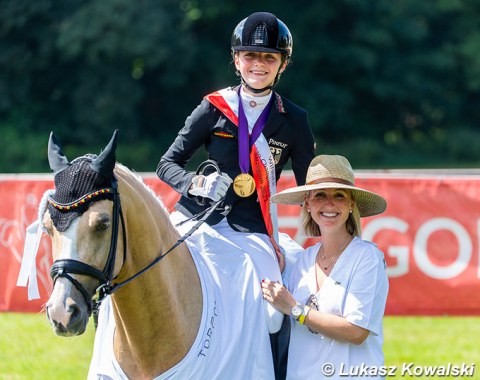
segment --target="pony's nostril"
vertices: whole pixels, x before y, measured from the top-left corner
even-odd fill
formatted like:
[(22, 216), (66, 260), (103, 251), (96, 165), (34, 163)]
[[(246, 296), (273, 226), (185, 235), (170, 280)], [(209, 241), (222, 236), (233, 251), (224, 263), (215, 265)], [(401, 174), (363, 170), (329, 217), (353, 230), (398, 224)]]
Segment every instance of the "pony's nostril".
[(80, 307), (77, 303), (72, 300), (68, 300), (66, 304), (66, 312), (69, 316), (69, 324), (76, 326), (80, 319), (82, 319), (82, 312)]
[(74, 304), (72, 304), (68, 305), (66, 310), (70, 315), (70, 319), (73, 320), (77, 318), (80, 312), (79, 308), (76, 303)]

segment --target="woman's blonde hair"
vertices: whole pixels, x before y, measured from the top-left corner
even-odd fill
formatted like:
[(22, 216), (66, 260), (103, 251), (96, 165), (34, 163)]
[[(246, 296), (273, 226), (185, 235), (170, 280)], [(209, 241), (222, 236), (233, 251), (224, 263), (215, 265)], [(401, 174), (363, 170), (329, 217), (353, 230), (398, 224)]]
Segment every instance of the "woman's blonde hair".
[[(306, 236), (310, 236), (315, 237), (321, 236), (320, 226), (314, 221), (311, 215), (306, 206), (306, 202), (303, 202), (300, 216), (301, 220), (301, 226)], [(361, 231), (360, 214), (357, 205), (355, 203), (349, 216), (346, 222), (346, 228), (350, 235), (358, 237), (361, 237)], [(353, 201), (355, 200), (352, 193), (350, 192)], [(306, 198), (311, 194), (307, 193)]]

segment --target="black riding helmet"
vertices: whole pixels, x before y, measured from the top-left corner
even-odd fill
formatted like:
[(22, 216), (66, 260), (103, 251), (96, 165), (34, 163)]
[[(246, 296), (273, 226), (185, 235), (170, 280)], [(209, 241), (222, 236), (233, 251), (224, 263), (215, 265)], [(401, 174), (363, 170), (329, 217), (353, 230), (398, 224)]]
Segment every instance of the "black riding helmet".
[[(293, 38), (287, 26), (273, 14), (266, 12), (257, 12), (242, 20), (236, 27), (233, 32), (231, 40), (231, 46), (232, 56), (238, 51), (272, 52), (282, 54), (282, 64), (289, 61), (293, 50)], [(273, 84), (263, 89), (254, 89), (247, 85), (242, 77), (242, 83), (255, 93), (260, 93), (271, 88), (278, 82), (279, 76), (278, 73)]]

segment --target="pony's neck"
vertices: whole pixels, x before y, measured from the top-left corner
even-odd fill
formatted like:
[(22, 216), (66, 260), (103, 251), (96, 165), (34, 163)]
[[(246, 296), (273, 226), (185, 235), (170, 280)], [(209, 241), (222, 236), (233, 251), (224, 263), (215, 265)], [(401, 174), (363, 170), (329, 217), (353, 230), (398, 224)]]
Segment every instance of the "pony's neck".
[[(154, 378), (175, 365), (186, 355), (194, 341), (197, 334), (202, 312), (202, 298), (200, 281), (192, 258), (185, 244), (182, 244), (149, 270), (120, 289), (112, 297), (115, 312), (116, 328), (114, 344), (115, 355), (123, 370), (132, 378)], [(142, 202), (135, 201), (132, 195), (128, 201), (128, 207), (123, 209), (127, 233), (127, 257), (118, 278), (118, 282), (133, 275), (161, 254), (166, 252), (179, 238), (178, 233), (171, 224), (168, 215), (156, 198), (148, 197), (144, 194), (136, 194)], [(125, 193), (133, 190), (128, 187), (120, 190), (124, 207)]]

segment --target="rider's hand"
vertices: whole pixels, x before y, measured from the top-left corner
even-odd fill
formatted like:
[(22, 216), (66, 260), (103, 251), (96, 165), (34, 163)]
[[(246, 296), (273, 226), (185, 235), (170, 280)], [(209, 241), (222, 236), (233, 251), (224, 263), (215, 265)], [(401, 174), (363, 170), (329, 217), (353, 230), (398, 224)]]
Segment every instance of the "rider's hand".
[(227, 174), (214, 172), (207, 176), (199, 175), (193, 177), (192, 181), (192, 185), (189, 191), (190, 195), (198, 196), (211, 199), (217, 201), (221, 199), (226, 193), (230, 185), (233, 181)]

